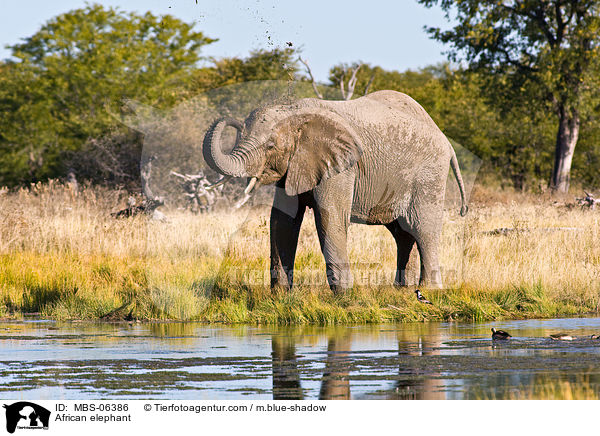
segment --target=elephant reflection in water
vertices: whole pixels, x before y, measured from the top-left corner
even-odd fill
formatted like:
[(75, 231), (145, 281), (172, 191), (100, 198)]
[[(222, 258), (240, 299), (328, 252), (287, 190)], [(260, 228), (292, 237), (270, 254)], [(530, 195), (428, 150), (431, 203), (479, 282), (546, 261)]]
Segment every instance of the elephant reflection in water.
[(303, 391), (301, 387), (300, 378), (296, 354), (296, 343), (294, 336), (286, 336), (272, 335), (272, 361), (273, 383), (273, 400), (300, 400), (304, 398)]
[[(423, 375), (423, 378), (414, 378), (419, 376), (420, 371), (413, 368), (404, 368), (401, 363), (399, 364), (399, 373), (400, 377), (396, 383), (396, 389), (387, 398), (392, 399), (417, 400), (442, 400), (446, 398), (444, 391), (443, 381), (435, 377), (440, 374), (434, 374), (428, 373)], [(413, 356), (415, 357), (439, 355), (439, 347), (442, 342), (441, 332), (434, 326), (420, 325), (413, 331), (400, 330), (397, 335), (399, 358), (399, 362), (403, 361), (403, 356)]]
[(334, 335), (329, 336), (325, 371), (322, 379), (319, 399), (340, 400), (347, 400), (351, 399), (350, 391), (349, 374), (348, 369), (350, 365), (348, 354), (351, 348), (351, 335), (348, 329), (340, 336)]
[[(437, 374), (427, 374), (425, 379), (416, 379), (421, 371), (401, 365), (406, 356), (418, 357), (439, 354), (438, 348), (442, 342), (441, 333), (429, 327), (419, 326), (418, 332), (410, 331), (402, 331), (398, 333), (399, 375), (394, 390), (386, 396), (390, 399), (422, 399), (426, 400), (445, 399), (442, 380), (435, 378)], [(352, 343), (350, 331), (346, 329), (342, 332), (332, 332), (328, 338), (328, 345), (324, 371), (321, 383), (319, 399), (330, 400), (346, 400), (351, 398), (349, 375), (350, 360), (349, 355)], [(296, 335), (272, 335), (273, 400), (292, 400), (304, 399), (304, 392), (301, 386), (301, 375), (296, 354)]]
[[(296, 337), (273, 335), (272, 340), (273, 399), (280, 400), (304, 399), (304, 393), (301, 386), (300, 375), (296, 353)], [(343, 400), (350, 399), (350, 388), (348, 375), (348, 354), (351, 343), (349, 332), (340, 336), (334, 335), (329, 335), (325, 370), (322, 378), (319, 399), (329, 400), (338, 399)]]

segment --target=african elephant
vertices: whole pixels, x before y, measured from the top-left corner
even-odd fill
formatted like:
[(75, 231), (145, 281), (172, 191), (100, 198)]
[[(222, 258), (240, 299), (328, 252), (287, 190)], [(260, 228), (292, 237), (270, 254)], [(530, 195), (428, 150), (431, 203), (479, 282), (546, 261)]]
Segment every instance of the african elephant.
[[(347, 250), (347, 233), (350, 223), (382, 224), (391, 232), (397, 244), (397, 268), (395, 285), (406, 286), (405, 271), (412, 247), (416, 241), (421, 260), (420, 285), (442, 287), (438, 256), (447, 174), (451, 165), (460, 189), (462, 203), (461, 216), (467, 212), (464, 186), (456, 156), (451, 144), (422, 107), (408, 95), (393, 91), (379, 91), (351, 101), (331, 101), (309, 98), (298, 100), (290, 104), (272, 105), (254, 110), (243, 123), (228, 117), (216, 120), (206, 132), (203, 144), (203, 156), (210, 167), (225, 176), (252, 177), (245, 194), (260, 184), (277, 184), (270, 221), (271, 255), (271, 287), (290, 288), (293, 282), (293, 269), (300, 228), (306, 207), (313, 208), (318, 236), (326, 263), (327, 277), (331, 289), (336, 292), (352, 286)], [(238, 130), (236, 143), (230, 153), (223, 153), (221, 135), (228, 125)]]

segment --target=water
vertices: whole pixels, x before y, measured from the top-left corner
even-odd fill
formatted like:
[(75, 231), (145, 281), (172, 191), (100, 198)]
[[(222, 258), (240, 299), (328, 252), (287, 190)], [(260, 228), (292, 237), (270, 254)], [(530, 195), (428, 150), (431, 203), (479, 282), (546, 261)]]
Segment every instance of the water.
[[(600, 318), (574, 318), (566, 319), (509, 321), (489, 323), (441, 323), (330, 327), (279, 327), (209, 326), (197, 323), (115, 324), (78, 323), (57, 323), (48, 320), (0, 322), (0, 395), (6, 399), (117, 399), (121, 398), (208, 399), (342, 399), (444, 399), (503, 398), (541, 384), (565, 381), (589, 383), (596, 392), (600, 392), (600, 340), (589, 340), (590, 334), (600, 334)], [(491, 327), (507, 330), (514, 336), (513, 340), (491, 343)], [(547, 335), (566, 331), (578, 338), (572, 342), (552, 341)]]

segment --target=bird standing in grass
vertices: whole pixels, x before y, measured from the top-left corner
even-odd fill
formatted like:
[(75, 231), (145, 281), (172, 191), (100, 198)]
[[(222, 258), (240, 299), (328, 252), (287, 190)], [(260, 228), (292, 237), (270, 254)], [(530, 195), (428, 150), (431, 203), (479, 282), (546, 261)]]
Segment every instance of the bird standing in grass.
[(556, 340), (569, 341), (574, 340), (574, 337), (568, 334), (564, 333), (561, 333), (557, 334), (550, 335), (551, 340)]
[(496, 330), (495, 328), (491, 328), (492, 334), (492, 339), (495, 340), (506, 340), (512, 337), (510, 334), (502, 330)]
[(427, 304), (433, 305), (433, 303), (432, 303), (423, 296), (419, 289), (416, 289), (415, 292), (417, 300), (422, 303)]

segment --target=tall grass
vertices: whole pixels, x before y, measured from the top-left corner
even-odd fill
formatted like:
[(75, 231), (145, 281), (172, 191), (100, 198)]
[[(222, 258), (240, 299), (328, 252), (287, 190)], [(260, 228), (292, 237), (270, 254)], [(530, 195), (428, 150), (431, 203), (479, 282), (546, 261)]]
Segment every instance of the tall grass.
[[(268, 285), (269, 248), (268, 207), (257, 207), (250, 211), (224, 212), (195, 216), (179, 210), (166, 211), (170, 222), (152, 222), (142, 217), (118, 220), (109, 215), (124, 204), (127, 193), (88, 186), (76, 193), (56, 181), (13, 192), (0, 192), (0, 314), (7, 316), (29, 311), (61, 319), (120, 319), (124, 318), (198, 320), (235, 323), (313, 323), (317, 324), (441, 320), (453, 319), (482, 320), (522, 317), (548, 317), (579, 314), (597, 310), (600, 300), (600, 212), (556, 207), (532, 197), (491, 193), (480, 188), (466, 218), (458, 217), (454, 209), (446, 212), (440, 259), (447, 290), (427, 290), (426, 295), (435, 305), (425, 306), (416, 301), (411, 291), (392, 288), (396, 251), (392, 237), (383, 226), (350, 226), (349, 252), (356, 285), (344, 295), (333, 296), (326, 285), (325, 270), (311, 214), (307, 213), (298, 248), (295, 280), (299, 285), (289, 293), (271, 294)], [(409, 265), (409, 279), (418, 280), (418, 254), (414, 249)], [(487, 232), (506, 227), (518, 230), (496, 236)]]

